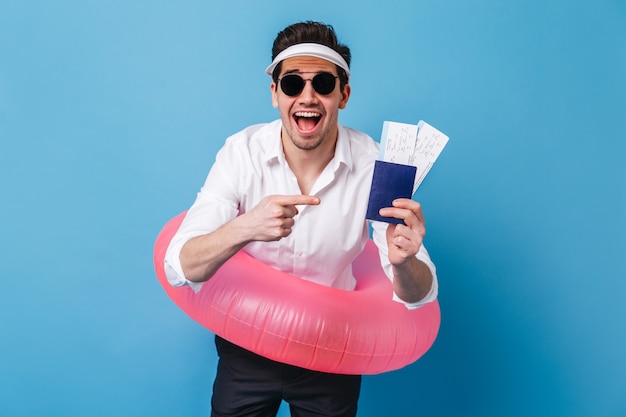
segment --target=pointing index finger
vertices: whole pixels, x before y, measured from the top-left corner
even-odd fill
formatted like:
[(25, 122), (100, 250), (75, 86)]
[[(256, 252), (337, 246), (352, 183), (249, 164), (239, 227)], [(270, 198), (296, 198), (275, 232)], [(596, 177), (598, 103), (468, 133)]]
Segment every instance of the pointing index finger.
[(300, 195), (282, 195), (277, 197), (275, 201), (279, 204), (284, 206), (295, 205), (316, 205), (320, 204), (320, 200), (318, 196)]

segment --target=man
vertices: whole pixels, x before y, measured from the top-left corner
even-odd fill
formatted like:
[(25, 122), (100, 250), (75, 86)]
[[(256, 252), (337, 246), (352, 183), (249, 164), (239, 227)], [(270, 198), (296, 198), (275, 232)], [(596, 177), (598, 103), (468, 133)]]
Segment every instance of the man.
[[(271, 87), (272, 103), (279, 110), (280, 120), (250, 127), (230, 137), (220, 151), (203, 187), (168, 249), (165, 260), (167, 277), (172, 285), (190, 285), (196, 290), (239, 250), (244, 250), (259, 260), (278, 269), (320, 284), (350, 290), (356, 286), (350, 264), (362, 250), (369, 235), (365, 215), (374, 162), (378, 152), (378, 144), (364, 134), (338, 124), (339, 109), (346, 108), (350, 95), (350, 50), (338, 42), (333, 27), (315, 22), (305, 22), (291, 25), (278, 34), (273, 46), (272, 63), (266, 71), (272, 78)], [(317, 372), (271, 361), (216, 337), (219, 360), (212, 401), (212, 416), (275, 416), (282, 400), (288, 401), (293, 416), (355, 416), (362, 377)], [(393, 298), (414, 309), (437, 298), (435, 269), (422, 243), (425, 233), (423, 214), (420, 205), (411, 199), (399, 199), (380, 211), (382, 216), (402, 219), (404, 224), (373, 223), (374, 236), (385, 271), (393, 283)]]

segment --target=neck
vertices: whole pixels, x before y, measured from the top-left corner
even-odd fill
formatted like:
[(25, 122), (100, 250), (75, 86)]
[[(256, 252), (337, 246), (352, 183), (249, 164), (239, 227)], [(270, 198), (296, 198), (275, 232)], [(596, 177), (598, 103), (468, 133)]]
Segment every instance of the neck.
[(286, 135), (283, 131), (282, 139), (284, 152), (287, 163), (296, 177), (300, 189), (303, 194), (308, 195), (317, 179), (334, 156), (337, 139), (337, 134), (333, 140), (326, 140), (319, 146), (313, 149), (301, 149), (295, 146), (291, 140), (285, 139)]

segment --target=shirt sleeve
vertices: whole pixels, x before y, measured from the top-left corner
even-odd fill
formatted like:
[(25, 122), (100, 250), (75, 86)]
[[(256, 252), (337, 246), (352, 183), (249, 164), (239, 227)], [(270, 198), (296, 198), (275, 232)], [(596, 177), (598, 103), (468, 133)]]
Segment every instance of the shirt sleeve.
[(197, 195), (196, 200), (187, 212), (183, 221), (170, 243), (166, 252), (164, 263), (165, 273), (170, 285), (175, 286), (189, 285), (196, 293), (202, 287), (202, 283), (192, 282), (185, 277), (180, 260), (180, 252), (185, 243), (194, 237), (210, 233), (237, 216), (238, 210), (238, 202), (236, 183), (232, 176), (232, 166), (234, 157), (228, 150), (223, 148), (218, 154), (216, 160), (207, 177), (203, 186)]
[[(423, 243), (415, 257), (424, 263), (429, 269), (433, 277), (432, 284), (429, 292), (423, 299), (413, 303), (406, 302), (399, 298), (395, 292), (393, 294), (393, 300), (402, 303), (409, 309), (416, 309), (437, 299), (438, 293), (438, 281), (436, 273), (436, 268), (429, 255)], [(373, 232), (373, 239), (378, 248), (382, 267), (389, 279), (393, 281), (393, 273), (391, 264), (388, 257), (388, 251), (386, 237), (387, 222), (372, 222)]]

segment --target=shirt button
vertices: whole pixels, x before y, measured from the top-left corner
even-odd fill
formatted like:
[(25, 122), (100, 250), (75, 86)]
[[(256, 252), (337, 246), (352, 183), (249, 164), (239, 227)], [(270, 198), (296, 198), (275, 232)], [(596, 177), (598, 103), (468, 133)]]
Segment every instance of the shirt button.
[(303, 253), (301, 251), (297, 251), (299, 252), (296, 252), (296, 256), (299, 257), (301, 257)]

